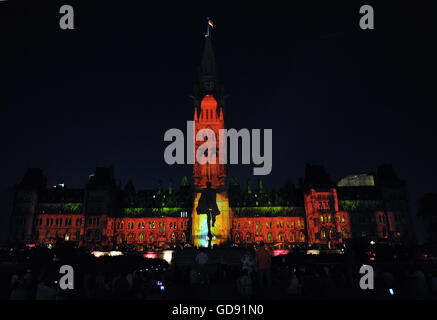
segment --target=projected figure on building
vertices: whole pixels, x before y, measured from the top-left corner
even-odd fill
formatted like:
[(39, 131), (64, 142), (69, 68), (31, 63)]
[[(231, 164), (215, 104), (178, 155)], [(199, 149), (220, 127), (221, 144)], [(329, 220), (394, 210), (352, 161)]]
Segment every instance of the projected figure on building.
[(216, 199), (216, 191), (211, 188), (211, 183), (208, 181), (206, 184), (206, 188), (201, 193), (196, 210), (197, 214), (207, 214), (208, 240), (208, 247), (212, 246), (211, 245), (211, 241), (213, 236), (211, 230), (215, 226), (216, 216), (220, 214), (217, 204)]

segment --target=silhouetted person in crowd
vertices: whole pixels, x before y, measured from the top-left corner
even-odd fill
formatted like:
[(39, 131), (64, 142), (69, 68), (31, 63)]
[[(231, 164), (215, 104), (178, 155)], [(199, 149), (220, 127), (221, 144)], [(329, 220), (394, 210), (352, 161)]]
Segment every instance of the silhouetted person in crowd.
[(264, 286), (263, 285), (264, 280), (266, 281), (268, 286), (270, 286), (271, 280), (270, 270), (271, 266), (271, 255), (270, 251), (266, 248), (265, 249), (265, 245), (263, 241), (260, 242), (260, 247), (256, 252), (256, 257), (258, 265), (258, 282), (260, 287)]
[(239, 292), (241, 296), (245, 298), (249, 298), (252, 296), (253, 292), (252, 284), (252, 280), (249, 275), (247, 270), (243, 269), (240, 276), (237, 280), (237, 287)]

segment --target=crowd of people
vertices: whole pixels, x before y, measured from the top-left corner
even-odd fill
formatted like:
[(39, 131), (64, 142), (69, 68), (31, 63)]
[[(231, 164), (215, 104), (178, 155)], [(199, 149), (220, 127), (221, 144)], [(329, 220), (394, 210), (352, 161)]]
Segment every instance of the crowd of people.
[(15, 270), (10, 277), (8, 299), (18, 300), (113, 299), (248, 299), (256, 298), (267, 299), (301, 299), (321, 298), (325, 299), (346, 298), (358, 299), (362, 298), (379, 299), (407, 298), (420, 299), (437, 298), (437, 271), (435, 264), (425, 265), (416, 263), (404, 264), (374, 264), (374, 289), (363, 290), (359, 284), (362, 275), (359, 271), (361, 264), (345, 257), (328, 260), (319, 260), (297, 259), (294, 254), (276, 256), (261, 242), (257, 249), (247, 248), (239, 251), (241, 257), (238, 263), (230, 264), (222, 260), (218, 262), (213, 259), (215, 252), (207, 248), (192, 249), (192, 263), (184, 264), (178, 263), (177, 255), (188, 255), (182, 251), (175, 252), (173, 261), (170, 265), (165, 260), (123, 257), (88, 258), (84, 261), (71, 263), (74, 268), (74, 290), (60, 289), (59, 265), (66, 263), (52, 258), (50, 262), (33, 268), (27, 267), (19, 271)]

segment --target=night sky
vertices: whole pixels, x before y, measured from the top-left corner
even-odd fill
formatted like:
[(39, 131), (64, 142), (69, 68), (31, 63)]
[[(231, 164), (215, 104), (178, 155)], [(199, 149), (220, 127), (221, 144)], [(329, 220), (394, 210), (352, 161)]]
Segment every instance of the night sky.
[[(186, 121), (193, 118), (192, 87), (203, 49), (207, 16), (215, 22), (212, 38), (217, 62), (220, 68), (227, 93), (226, 126), (230, 128), (273, 128), (273, 171), (262, 179), (267, 187), (280, 187), (288, 179), (295, 183), (303, 176), (306, 163), (323, 164), (335, 182), (346, 174), (372, 172), (378, 164), (391, 163), (401, 178), (407, 180), (413, 212), (419, 198), (424, 192), (436, 191), (436, 125), (435, 10), (417, 2), (348, 1), (344, 3), (333, 1), (323, 5), (309, 1), (300, 4), (241, 1), (237, 4), (219, 5), (221, 1), (150, 4), (146, 1), (127, 3), (120, 1), (48, 1), (18, 2), (9, 0), (0, 3), (1, 57), (1, 126), (0, 189), (19, 183), (27, 167), (42, 167), (50, 184), (63, 183), (72, 188), (82, 188), (97, 166), (114, 166), (116, 176), (124, 185), (130, 177), (137, 189), (154, 188), (160, 178), (167, 185), (170, 178), (178, 185), (183, 175), (191, 176), (191, 166), (168, 166), (163, 159), (163, 152), (168, 143), (163, 141), (164, 132), (171, 128), (185, 129)], [(372, 4), (375, 11), (375, 30), (359, 29), (359, 7), (364, 4)], [(61, 30), (59, 9), (62, 4), (71, 4), (75, 11), (75, 30)], [(245, 185), (248, 178), (255, 182), (252, 172), (253, 165), (230, 166), (229, 173)]]

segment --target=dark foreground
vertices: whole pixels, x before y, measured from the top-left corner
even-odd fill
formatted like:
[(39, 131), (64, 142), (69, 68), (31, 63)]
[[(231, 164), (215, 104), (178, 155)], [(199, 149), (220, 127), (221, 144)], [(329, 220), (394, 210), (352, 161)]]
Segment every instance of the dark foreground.
[[(193, 248), (186, 248), (167, 253), (167, 259), (172, 257), (170, 265), (166, 260), (160, 259), (162, 255), (134, 253), (116, 257), (96, 257), (79, 249), (67, 248), (49, 250), (45, 248), (33, 248), (20, 251), (3, 251), (1, 256), (0, 273), (0, 300), (81, 300), (85, 299), (108, 300), (112, 299), (135, 300), (223, 300), (256, 299), (281, 300), (298, 299), (437, 299), (437, 261), (431, 257), (404, 256), (391, 254), (383, 256), (369, 252), (360, 256), (348, 254), (322, 254), (315, 256), (299, 252), (292, 252), (272, 257), (271, 267), (264, 278), (260, 278), (253, 249), (241, 248), (221, 248), (201, 250), (208, 257), (206, 262), (196, 258), (201, 251)], [(74, 290), (61, 290), (59, 286), (60, 277), (59, 270), (61, 265), (72, 265), (74, 272)], [(364, 264), (373, 265), (374, 273), (374, 290), (364, 290), (360, 288), (359, 283), (361, 276), (359, 269)]]

